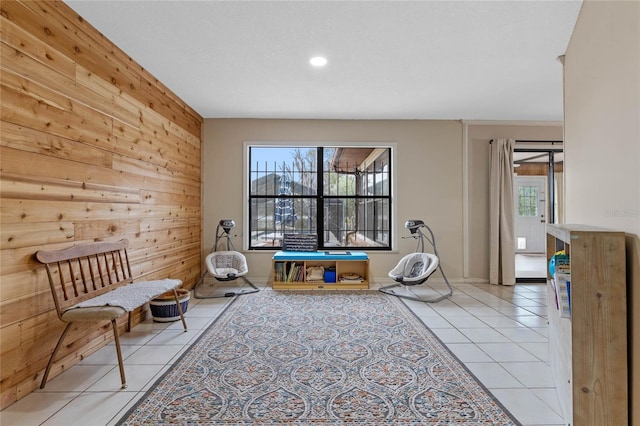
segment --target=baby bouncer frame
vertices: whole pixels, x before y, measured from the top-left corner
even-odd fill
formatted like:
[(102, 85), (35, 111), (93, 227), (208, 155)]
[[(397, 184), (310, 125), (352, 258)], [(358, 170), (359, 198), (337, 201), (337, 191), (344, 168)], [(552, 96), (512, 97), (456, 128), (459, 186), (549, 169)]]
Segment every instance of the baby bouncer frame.
[[(230, 230), (235, 226), (235, 222), (230, 219), (224, 219), (219, 221), (216, 230), (216, 236), (214, 246), (205, 261), (207, 269), (194, 288), (194, 297), (200, 299), (210, 298), (231, 297), (258, 292), (259, 288), (250, 281), (245, 276), (248, 272), (248, 268), (245, 256), (236, 250), (231, 240)], [(218, 281), (223, 282), (228, 282), (241, 279), (251, 288), (244, 288), (240, 290), (232, 290), (226, 289), (222, 294), (204, 294), (198, 291), (203, 283), (208, 273)], [(222, 251), (218, 251), (218, 244), (223, 238), (226, 242), (226, 250)]]
[[(452, 295), (453, 290), (441, 266), (433, 232), (422, 220), (409, 220), (405, 223), (405, 227), (410, 230), (411, 236), (402, 238), (413, 238), (418, 240), (416, 251), (403, 257), (397, 265), (387, 274), (397, 283), (387, 286), (381, 287), (378, 291), (391, 295), (407, 299), (429, 303), (434, 303), (445, 299)], [(404, 286), (407, 291), (409, 287), (422, 284), (434, 273), (436, 269), (439, 269), (446, 284), (447, 290), (445, 294), (432, 298), (419, 297), (414, 293), (402, 293), (392, 290), (397, 287)], [(425, 239), (430, 243), (433, 248), (434, 253), (425, 253)], [(428, 231), (429, 236), (425, 235), (422, 231), (423, 228)]]

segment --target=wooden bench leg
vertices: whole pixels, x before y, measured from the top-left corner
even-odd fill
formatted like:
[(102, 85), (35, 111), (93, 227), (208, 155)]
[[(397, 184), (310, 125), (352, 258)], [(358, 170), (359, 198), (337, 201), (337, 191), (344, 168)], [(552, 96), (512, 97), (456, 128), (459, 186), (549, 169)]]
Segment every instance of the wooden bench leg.
[(126, 332), (130, 332), (132, 328), (132, 312), (130, 311), (128, 312), (127, 321)]
[(184, 332), (187, 332), (187, 326), (186, 321), (183, 314), (182, 308), (181, 306), (176, 288), (174, 288), (173, 291), (174, 296), (177, 306), (178, 311), (182, 322), (183, 324)]
[(114, 340), (115, 342), (118, 361), (121, 379), (122, 385), (121, 389), (125, 389), (127, 387), (125, 375), (123, 362), (120, 344), (117, 323), (116, 319), (111, 319), (114, 335)]
[(40, 389), (44, 389), (51, 368), (56, 355), (61, 346), (63, 340), (66, 335), (70, 329), (72, 323), (67, 323), (67, 324), (62, 334), (59, 339), (46, 367), (45, 372), (43, 378), (41, 382)]

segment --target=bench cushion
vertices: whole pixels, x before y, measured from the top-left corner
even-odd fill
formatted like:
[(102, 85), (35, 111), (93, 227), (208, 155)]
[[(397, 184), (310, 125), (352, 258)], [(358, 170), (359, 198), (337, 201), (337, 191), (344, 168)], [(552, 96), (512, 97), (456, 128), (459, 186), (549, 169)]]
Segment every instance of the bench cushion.
[(93, 321), (110, 320), (119, 318), (128, 312), (121, 307), (117, 306), (103, 306), (99, 307), (71, 308), (62, 313), (61, 320), (68, 323), (78, 321)]
[[(97, 315), (96, 320), (115, 318), (127, 312), (130, 312), (154, 298), (181, 285), (183, 281), (176, 279), (163, 279), (165, 280), (145, 281), (135, 282), (118, 288), (102, 295), (86, 300), (71, 307), (63, 313), (62, 318), (67, 322), (67, 318), (74, 317), (76, 321), (83, 317), (86, 322), (91, 320), (90, 315)], [(114, 317), (109, 315), (115, 315), (118, 311), (121, 314)]]

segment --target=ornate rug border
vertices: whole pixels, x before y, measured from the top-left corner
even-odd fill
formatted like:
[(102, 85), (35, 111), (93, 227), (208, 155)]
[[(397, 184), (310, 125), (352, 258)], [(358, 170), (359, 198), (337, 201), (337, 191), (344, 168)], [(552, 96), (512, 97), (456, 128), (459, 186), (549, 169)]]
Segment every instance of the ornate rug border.
[[(251, 296), (249, 295), (241, 295), (233, 298), (207, 327), (171, 365), (162, 375), (153, 382), (141, 397), (116, 421), (115, 425), (118, 426), (124, 425), (126, 421), (133, 413), (155, 389), (171, 372), (171, 368), (181, 362), (189, 353), (207, 334), (237, 301), (243, 296)], [(514, 416), (476, 376), (447, 346), (431, 329), (407, 304), (404, 299), (389, 295), (384, 296), (394, 299), (394, 304), (400, 306), (411, 314), (415, 320), (422, 324), (448, 354), (457, 361), (464, 371), (468, 374), (476, 381), (478, 386), (488, 394), (494, 402), (516, 426), (524, 426)], [(367, 293), (384, 294), (374, 290), (335, 290), (322, 292), (322, 294), (329, 293), (337, 294), (346, 293)], [(317, 291), (309, 290), (286, 290), (282, 291), (267, 289), (261, 291), (269, 292), (284, 293), (317, 293)], [(285, 424), (283, 423), (296, 424), (288, 421), (281, 421), (277, 423), (259, 422), (262, 424)], [(398, 421), (398, 425), (405, 424), (404, 421)], [(413, 422), (409, 424), (419, 424)]]

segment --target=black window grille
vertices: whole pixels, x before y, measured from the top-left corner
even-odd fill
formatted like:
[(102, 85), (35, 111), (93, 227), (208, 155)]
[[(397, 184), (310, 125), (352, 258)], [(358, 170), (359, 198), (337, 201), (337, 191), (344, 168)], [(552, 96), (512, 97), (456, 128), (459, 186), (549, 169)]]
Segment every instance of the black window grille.
[(391, 250), (391, 147), (281, 147), (260, 145), (249, 147), (249, 249), (281, 249), (284, 233), (317, 234), (319, 249), (359, 248), (369, 250)]

